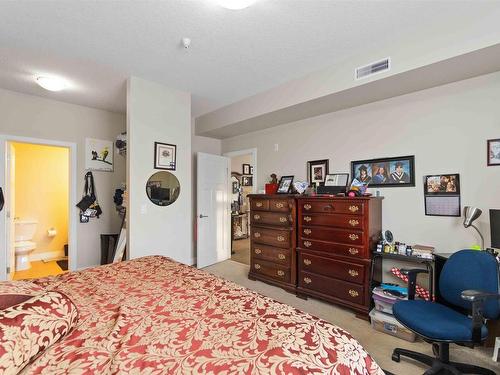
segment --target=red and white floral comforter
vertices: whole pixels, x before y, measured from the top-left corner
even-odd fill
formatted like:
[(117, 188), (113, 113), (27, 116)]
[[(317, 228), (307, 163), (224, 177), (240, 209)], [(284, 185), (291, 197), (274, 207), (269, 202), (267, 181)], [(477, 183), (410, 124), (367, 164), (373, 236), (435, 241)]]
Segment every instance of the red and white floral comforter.
[(322, 320), (203, 271), (177, 263), (167, 258), (155, 256), (69, 273), (54, 278), (40, 279), (35, 282), (48, 290), (57, 290), (71, 298), (78, 308), (80, 317), (76, 327), (70, 334), (51, 347), (23, 370), (22, 374), (171, 374), (326, 374), (384, 374), (380, 368), (355, 339), (342, 329)]

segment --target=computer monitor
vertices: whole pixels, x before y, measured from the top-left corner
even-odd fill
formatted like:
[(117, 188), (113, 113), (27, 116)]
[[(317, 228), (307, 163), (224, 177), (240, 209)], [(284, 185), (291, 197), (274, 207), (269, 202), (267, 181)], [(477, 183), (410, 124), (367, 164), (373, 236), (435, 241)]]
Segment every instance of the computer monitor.
[(500, 249), (500, 209), (491, 209), (489, 210), (490, 214), (490, 219), (491, 239), (491, 247), (495, 248)]

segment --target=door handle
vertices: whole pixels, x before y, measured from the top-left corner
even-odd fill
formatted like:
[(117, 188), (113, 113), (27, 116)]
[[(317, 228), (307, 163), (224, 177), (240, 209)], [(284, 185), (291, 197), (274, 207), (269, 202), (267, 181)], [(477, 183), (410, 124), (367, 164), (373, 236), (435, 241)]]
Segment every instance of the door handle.
[(200, 214), (199, 217), (200, 218), (206, 218), (209, 216), (207, 215)]
[(4, 206), (5, 200), (4, 202), (4, 197), (2, 188), (0, 188), (0, 211), (2, 211)]

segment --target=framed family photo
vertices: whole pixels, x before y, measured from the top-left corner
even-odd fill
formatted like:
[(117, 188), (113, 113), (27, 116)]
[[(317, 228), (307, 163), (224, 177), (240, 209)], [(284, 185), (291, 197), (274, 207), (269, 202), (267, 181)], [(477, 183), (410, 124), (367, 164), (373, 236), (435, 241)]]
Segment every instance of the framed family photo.
[(487, 165), (490, 166), (500, 166), (500, 139), (491, 139), (487, 141)]
[(405, 187), (415, 186), (414, 156), (405, 156), (401, 157), (396, 157), (354, 161), (351, 162), (351, 174), (353, 178), (372, 187)]
[(433, 195), (437, 194), (444, 195), (456, 195), (460, 194), (460, 187), (459, 174), (446, 174), (444, 175), (429, 175), (425, 176), (424, 187), (424, 191), (426, 195)]
[(279, 182), (279, 185), (277, 191), (278, 194), (287, 194), (291, 192), (292, 185), (294, 177), (295, 176), (282, 176)]
[(171, 170), (176, 170), (176, 145), (169, 144), (165, 143), (155, 142), (154, 163), (154, 169)]
[(329, 159), (324, 159), (322, 160), (308, 161), (307, 166), (308, 164), (308, 180), (311, 186), (315, 184), (315, 185), (319, 185), (324, 183), (326, 176), (329, 172)]

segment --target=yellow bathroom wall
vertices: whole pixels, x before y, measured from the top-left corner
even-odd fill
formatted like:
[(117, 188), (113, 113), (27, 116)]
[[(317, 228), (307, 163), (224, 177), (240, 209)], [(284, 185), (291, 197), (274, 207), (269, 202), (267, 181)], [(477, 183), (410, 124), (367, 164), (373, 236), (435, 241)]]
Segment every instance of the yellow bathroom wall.
[[(22, 219), (34, 219), (38, 221), (37, 230), (33, 240), (38, 245), (31, 256), (36, 259), (40, 259), (40, 253), (55, 252), (63, 253), (64, 245), (68, 243), (68, 224), (69, 172), (69, 149), (62, 147), (47, 146), (22, 143), (12, 143), (15, 151), (15, 217)], [(55, 237), (49, 237), (47, 231), (53, 227), (58, 231)]]

